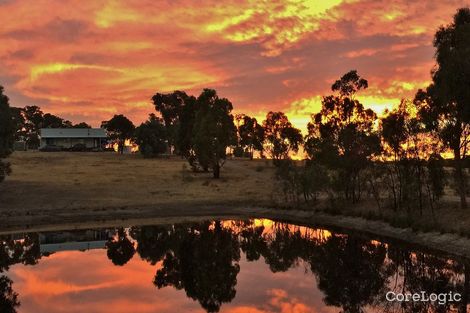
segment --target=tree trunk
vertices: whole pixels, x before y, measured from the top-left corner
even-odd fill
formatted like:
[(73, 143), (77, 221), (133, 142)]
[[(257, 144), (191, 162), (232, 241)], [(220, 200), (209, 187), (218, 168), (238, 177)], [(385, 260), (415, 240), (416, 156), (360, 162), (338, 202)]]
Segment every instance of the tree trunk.
[(460, 198), (460, 205), (461, 209), (466, 209), (467, 207), (466, 194), (466, 188), (465, 175), (462, 168), (462, 162), (460, 152), (460, 148), (456, 149), (454, 149), (454, 163), (456, 180), (458, 188), (458, 190)]
[(467, 313), (467, 307), (469, 302), (470, 292), (470, 263), (468, 263), (464, 265), (465, 269), (465, 278), (463, 292), (462, 296), (462, 300), (460, 304), (460, 308), (459, 313)]
[(213, 168), (213, 178), (217, 179), (220, 178), (220, 165), (217, 163), (216, 163)]

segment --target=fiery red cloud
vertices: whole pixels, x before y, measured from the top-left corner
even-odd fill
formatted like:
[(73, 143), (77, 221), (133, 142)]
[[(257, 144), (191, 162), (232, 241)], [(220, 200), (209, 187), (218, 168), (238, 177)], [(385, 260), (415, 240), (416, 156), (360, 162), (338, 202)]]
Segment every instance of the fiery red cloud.
[(305, 124), (311, 113), (319, 109), (321, 95), (327, 94), (332, 81), (352, 68), (369, 80), (370, 88), (363, 95), (363, 103), (379, 111), (398, 103), (400, 98), (412, 96), (416, 89), (428, 83), (433, 61), (432, 37), (438, 27), (449, 22), (457, 8), (468, 5), (467, 1), (344, 0), (318, 1), (289, 0), (285, 1), (209, 1), (195, 2), (187, 0), (167, 1), (133, 0), (126, 1), (42, 0), (28, 1), (0, 0), (0, 69), (0, 82), (5, 88), (13, 106), (35, 105), (76, 122), (86, 121), (96, 126), (116, 113), (123, 113), (138, 123), (154, 110), (149, 99), (156, 92), (167, 92), (178, 89), (197, 94), (205, 87), (214, 88), (233, 102), (237, 111), (262, 116), (269, 110), (285, 110), (297, 126)]
[[(20, 264), (13, 266), (8, 273), (13, 281), (13, 289), (18, 293), (21, 304), (19, 311), (27, 313), (34, 312), (48, 312), (52, 313), (67, 312), (114, 312), (118, 313), (131, 312), (182, 312), (201, 313), (205, 312), (198, 302), (187, 297), (184, 290), (177, 290), (172, 287), (157, 289), (152, 282), (156, 272), (162, 263), (152, 266), (135, 255), (131, 261), (122, 267), (115, 266), (107, 258), (105, 250), (92, 250), (84, 252), (73, 251), (59, 252), (41, 259), (37, 265), (33, 267)], [(335, 307), (324, 307), (322, 300), (323, 294), (315, 288), (316, 282), (313, 274), (305, 274), (305, 267), (300, 265), (285, 272), (273, 274), (265, 262), (248, 262), (243, 259), (239, 262), (241, 270), (237, 277), (236, 296), (231, 303), (223, 303), (221, 312), (238, 313), (247, 312), (260, 313), (277, 312), (281, 313), (336, 312)], [(76, 268), (86, 269), (82, 271), (72, 271)]]

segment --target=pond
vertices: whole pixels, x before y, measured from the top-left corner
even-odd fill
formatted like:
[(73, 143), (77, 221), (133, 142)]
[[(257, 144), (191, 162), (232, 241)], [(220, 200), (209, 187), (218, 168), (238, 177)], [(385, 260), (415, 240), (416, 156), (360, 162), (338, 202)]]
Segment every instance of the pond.
[[(35, 233), (21, 233), (0, 236), (0, 312), (68, 312), (198, 312), (263, 313), (270, 312), (293, 313), (322, 312), (466, 312), (469, 294), (470, 267), (466, 261), (396, 243), (373, 240), (362, 234), (299, 226), (262, 219), (247, 220), (226, 220), (179, 224)], [(420, 294), (424, 301), (400, 301), (399, 295)], [(431, 294), (445, 294), (445, 301), (430, 301)]]

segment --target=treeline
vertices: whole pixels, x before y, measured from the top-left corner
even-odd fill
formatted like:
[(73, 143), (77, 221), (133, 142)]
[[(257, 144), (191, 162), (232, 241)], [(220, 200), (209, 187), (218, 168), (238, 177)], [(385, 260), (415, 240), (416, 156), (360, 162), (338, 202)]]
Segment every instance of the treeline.
[(9, 99), (4, 93), (4, 88), (0, 85), (0, 182), (4, 180), (11, 172), (9, 163), (2, 160), (10, 155), (13, 150), (13, 145), (15, 141), (24, 141), (29, 149), (37, 149), (40, 143), (39, 132), (40, 128), (88, 128), (92, 127), (83, 122), (76, 124), (60, 117), (49, 113), (45, 113), (37, 106), (27, 106), (23, 108), (14, 107), (10, 107)]
[(132, 140), (139, 145), (139, 149), (142, 154), (149, 157), (165, 153), (173, 153), (186, 158), (194, 171), (212, 171), (215, 178), (220, 177), (220, 170), (226, 160), (228, 151), (232, 150), (235, 156), (252, 158), (257, 150), (262, 156), (266, 153), (275, 160), (288, 159), (291, 152), (298, 152), (303, 142), (303, 138), (300, 130), (293, 127), (284, 113), (280, 112), (269, 112), (262, 124), (258, 123), (257, 119), (244, 114), (232, 116), (233, 105), (228, 99), (219, 97), (216, 91), (212, 89), (204, 89), (200, 95), (196, 97), (181, 91), (166, 94), (158, 93), (151, 98), (160, 117), (150, 113), (148, 120), (136, 128), (129, 119), (122, 115), (115, 115), (111, 120), (102, 122), (102, 127), (106, 128), (111, 139), (116, 141), (121, 152), (126, 140)]
[(470, 44), (470, 9), (464, 8), (457, 11), (452, 23), (438, 30), (434, 39), (436, 65), (432, 71), (432, 82), (426, 89), (417, 91), (415, 97), (410, 100), (404, 99), (396, 109), (387, 112), (380, 120), (371, 109), (365, 109), (356, 96), (358, 92), (368, 87), (368, 82), (354, 71), (348, 72), (332, 85), (333, 95), (323, 97), (321, 111), (312, 117), (304, 143), (307, 159), (304, 167), (300, 168), (287, 162), (280, 167), (277, 174), (283, 183), (286, 196), (296, 199), (302, 196), (307, 201), (314, 199), (321, 192), (327, 193), (330, 200), (345, 199), (355, 203), (365, 196), (372, 196), (379, 206), (390, 205), (394, 210), (403, 209), (410, 214), (412, 210), (418, 209), (421, 215), (425, 208), (434, 209), (439, 198), (443, 196), (447, 175), (441, 155), (447, 152), (453, 156), (453, 185), (458, 192), (461, 208), (467, 208), (468, 183), (464, 163), (468, 154), (470, 134)]
[(84, 122), (74, 124), (70, 121), (50, 113), (44, 113), (39, 106), (27, 106), (23, 108), (13, 107), (10, 110), (13, 121), (14, 133), (14, 137), (15, 141), (25, 141), (28, 148), (31, 149), (37, 149), (39, 146), (39, 130), (42, 128), (91, 128), (91, 126)]

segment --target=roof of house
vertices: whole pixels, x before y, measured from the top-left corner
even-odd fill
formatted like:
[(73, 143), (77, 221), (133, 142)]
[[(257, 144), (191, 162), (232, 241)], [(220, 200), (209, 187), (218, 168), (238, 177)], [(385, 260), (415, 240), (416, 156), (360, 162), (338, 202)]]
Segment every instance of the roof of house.
[(41, 128), (40, 131), (41, 138), (106, 138), (107, 136), (105, 129), (101, 128)]

